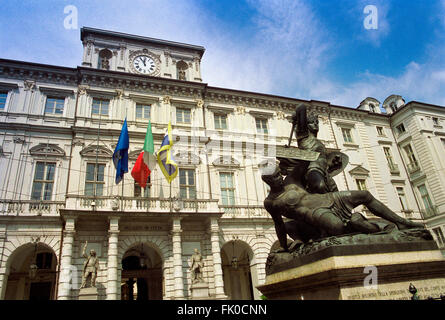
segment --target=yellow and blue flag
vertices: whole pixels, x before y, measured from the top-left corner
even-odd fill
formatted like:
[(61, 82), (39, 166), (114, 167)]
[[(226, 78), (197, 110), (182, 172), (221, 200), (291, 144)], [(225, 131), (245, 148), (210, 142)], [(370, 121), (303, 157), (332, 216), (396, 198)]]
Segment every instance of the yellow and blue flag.
[(178, 167), (173, 157), (172, 150), (173, 145), (173, 141), (171, 131), (171, 125), (169, 121), (168, 128), (168, 132), (164, 137), (161, 146), (157, 155), (157, 160), (161, 170), (169, 183), (177, 176), (178, 171)]

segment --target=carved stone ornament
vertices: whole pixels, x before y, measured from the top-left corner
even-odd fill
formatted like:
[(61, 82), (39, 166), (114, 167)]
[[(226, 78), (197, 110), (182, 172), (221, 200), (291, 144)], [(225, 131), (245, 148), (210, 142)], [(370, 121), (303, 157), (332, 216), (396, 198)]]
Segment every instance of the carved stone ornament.
[(165, 104), (169, 104), (171, 103), (171, 99), (170, 96), (165, 96), (162, 98), (162, 102)]
[(74, 138), (72, 141), (73, 146), (84, 146), (85, 144), (84, 140), (80, 138)]
[(236, 106), (234, 109), (235, 113), (243, 115), (244, 113), (245, 115), (246, 110), (247, 109), (243, 106)]
[(179, 211), (183, 209), (184, 205), (182, 200), (178, 198), (174, 198), (172, 202), (173, 206), (173, 208), (175, 211)]
[(118, 100), (119, 98), (119, 100), (123, 98), (124, 96), (124, 91), (121, 89), (117, 89), (115, 90), (116, 94)]
[(79, 85), (78, 88), (78, 93), (79, 95), (83, 95), (87, 93), (87, 89), (89, 89), (89, 86), (83, 85)]
[(24, 83), (24, 90), (27, 91), (31, 90), (32, 92), (36, 87), (36, 82), (33, 80), (25, 80)]
[(33, 156), (46, 156), (61, 157), (65, 156), (65, 151), (61, 148), (55, 144), (51, 144), (41, 143), (29, 149), (29, 153)]
[(276, 115), (276, 119), (279, 120), (284, 120), (286, 117), (285, 113), (281, 111), (277, 111), (275, 117)]
[(197, 106), (198, 108), (202, 108), (204, 104), (204, 101), (202, 99), (198, 99), (197, 101), (196, 99)]
[(235, 167), (239, 167), (240, 165), (240, 164), (237, 160), (230, 156), (221, 156), (213, 161), (212, 164), (215, 166), (224, 166)]
[(14, 137), (13, 140), (14, 143), (19, 144), (25, 144), (25, 139), (21, 137)]
[(87, 147), (80, 151), (80, 155), (83, 157), (96, 157), (96, 154), (98, 157), (107, 158), (111, 158), (113, 154), (113, 152), (104, 146), (91, 145)]

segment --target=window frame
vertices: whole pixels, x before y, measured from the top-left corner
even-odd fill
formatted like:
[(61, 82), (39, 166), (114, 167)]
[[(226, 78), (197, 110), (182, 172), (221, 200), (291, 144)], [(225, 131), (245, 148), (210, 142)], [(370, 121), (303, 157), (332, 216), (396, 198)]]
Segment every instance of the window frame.
[[(235, 176), (234, 172), (226, 171), (220, 171), (219, 174), (220, 192), (222, 205), (228, 206), (232, 206), (236, 205), (236, 195), (235, 180)], [(227, 187), (227, 186), (223, 187), (222, 180), (223, 175), (226, 176), (230, 176), (231, 178), (231, 182), (232, 186), (231, 187)], [(226, 198), (222, 195), (224, 194), (226, 190), (227, 194), (227, 203), (224, 203), (224, 198)], [(231, 200), (233, 201), (228, 201)]]
[[(47, 95), (46, 97), (44, 109), (44, 113), (45, 115), (62, 116), (64, 115), (66, 102), (66, 97), (59, 96), (55, 95)], [(57, 107), (57, 100), (63, 100), (62, 110), (61, 113), (56, 113)], [(55, 100), (55, 103), (52, 105), (53, 109), (52, 111), (47, 111), (48, 101), (48, 100), (51, 100)]]
[[(7, 90), (0, 89), (0, 95), (5, 94), (6, 96), (5, 95), (5, 100), (3, 106), (3, 108), (0, 107), (0, 111), (6, 111), (6, 109), (8, 102), (9, 95), (9, 91)], [(2, 105), (0, 101), (0, 106)], [(1, 100), (1, 96), (0, 98)]]
[[(84, 185), (84, 195), (88, 197), (92, 197), (103, 196), (104, 194), (105, 186), (106, 182), (105, 181), (106, 164), (101, 162), (97, 162), (87, 161), (86, 164), (85, 176)], [(94, 167), (93, 176), (94, 180), (88, 180), (88, 166), (90, 165), (94, 165)], [(97, 180), (98, 175), (97, 174), (97, 168), (101, 167), (102, 165), (103, 167), (103, 175), (102, 173), (103, 181)], [(91, 195), (87, 194), (87, 184), (90, 184), (94, 186), (92, 190), (93, 191)], [(97, 194), (97, 186), (98, 184), (102, 186), (101, 190), (101, 194)]]
[[(257, 117), (259, 116), (255, 117), (255, 122), (256, 132), (257, 134), (261, 134), (268, 135), (269, 133), (269, 129), (268, 118), (262, 117)], [(261, 124), (260, 129), (258, 125), (258, 124), (260, 123)]]
[[(214, 126), (215, 130), (227, 130), (228, 128), (228, 123), (227, 125), (228, 119), (227, 114), (223, 113), (214, 113)], [(222, 122), (221, 119), (224, 119), (224, 123), (225, 127), (223, 127), (221, 126)], [(218, 127), (217, 125), (218, 123)]]
[[(135, 119), (140, 120), (149, 120), (151, 117), (152, 108), (152, 104), (142, 103), (136, 102), (135, 111)], [(138, 115), (138, 107), (142, 107), (142, 115), (140, 118)], [(146, 115), (146, 111), (147, 111), (146, 107), (148, 107), (148, 118)]]
[[(353, 128), (341, 127), (341, 131), (344, 143), (349, 144), (354, 144), (354, 139), (352, 129)], [(351, 139), (348, 142), (345, 135), (345, 131), (347, 134), (347, 138)]]
[[(55, 161), (37, 160), (34, 168), (34, 172), (31, 189), (31, 193), (30, 198), (34, 201), (52, 201), (53, 197), (53, 193), (56, 180), (56, 172), (57, 162)], [(53, 165), (54, 172), (52, 174), (52, 180), (47, 180), (48, 170), (48, 166), (49, 164)], [(44, 169), (42, 175), (42, 179), (37, 179), (38, 169), (38, 165), (43, 163)], [(41, 185), (39, 198), (38, 199), (33, 196), (36, 191), (36, 183), (40, 183)], [(51, 183), (51, 187), (49, 199), (45, 199), (46, 186)]]
[[(107, 117), (109, 116), (111, 101), (112, 100), (108, 98), (98, 97), (94, 97), (92, 98), (91, 111), (91, 116), (98, 117), (103, 117), (101, 116)], [(106, 101), (107, 103), (107, 110), (106, 114), (102, 112), (103, 108), (103, 104), (101, 103), (99, 108), (98, 113), (94, 113), (94, 109), (95, 101), (99, 101), (102, 102)]]
[[(190, 125), (192, 122), (192, 112), (191, 108), (183, 107), (176, 107), (176, 112), (175, 110), (176, 118), (176, 123), (179, 124), (186, 125)], [(189, 119), (188, 117), (189, 121), (187, 123), (185, 120), (185, 114), (188, 113)], [(181, 119), (179, 119), (179, 115), (181, 114)]]
[[(362, 178), (355, 178), (356, 186), (357, 186), (357, 190), (363, 191), (367, 191), (368, 190), (366, 182), (366, 179)], [(362, 181), (363, 185), (361, 183)]]
[[(133, 196), (136, 198), (148, 198), (150, 197), (152, 184), (151, 181), (151, 175), (149, 175), (147, 179), (146, 186), (147, 187), (143, 188), (135, 181), (134, 180)], [(138, 190), (139, 195), (136, 195), (136, 190)], [(144, 189), (143, 193), (142, 190), (142, 189)]]
[[(191, 200), (196, 200), (197, 198), (197, 188), (196, 173), (196, 169), (192, 168), (187, 168), (181, 167), (183, 168), (179, 168), (178, 177), (179, 175), (179, 197), (180, 199)], [(182, 183), (183, 172), (187, 174), (184, 175), (186, 180), (185, 183)], [(190, 184), (190, 177), (194, 177), (193, 178), (193, 184)], [(189, 190), (193, 190), (194, 193), (191, 197), (191, 191)], [(191, 176), (187, 173), (191, 173), (189, 172), (193, 172)], [(185, 198), (183, 195), (183, 191), (185, 191)]]

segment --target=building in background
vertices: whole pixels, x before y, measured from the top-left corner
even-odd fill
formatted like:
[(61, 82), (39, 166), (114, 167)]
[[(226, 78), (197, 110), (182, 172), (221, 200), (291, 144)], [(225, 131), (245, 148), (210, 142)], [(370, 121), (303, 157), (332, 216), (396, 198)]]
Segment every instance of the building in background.
[[(273, 222), (262, 206), (268, 191), (261, 179), (261, 167), (273, 158), (275, 147), (287, 143), (291, 126), (289, 119), (296, 106), (303, 102), (319, 115), (320, 123), (319, 137), (327, 147), (347, 153), (350, 160), (344, 172), (335, 177), (340, 190), (367, 189), (399, 215), (424, 222), (442, 249), (445, 243), (445, 111), (443, 107), (414, 101), (406, 103), (401, 96), (392, 95), (382, 103), (373, 98), (365, 98), (356, 109), (319, 102), (213, 87), (201, 81), (201, 63), (204, 47), (82, 27), (81, 38), (84, 48), (82, 66), (71, 68), (0, 59), (0, 299), (77, 299), (83, 264), (80, 248), (88, 240), (88, 248), (95, 249), (100, 260), (97, 282), (100, 299), (187, 299), (190, 295), (190, 275), (188, 262), (196, 247), (204, 258), (204, 279), (209, 285), (211, 299), (260, 299), (260, 292), (254, 287), (264, 283), (266, 260), (269, 252), (278, 246)], [(112, 156), (125, 117), (130, 135), (130, 171), (142, 149), (149, 118), (152, 124), (155, 150), (159, 149), (169, 121), (173, 126), (174, 155), (179, 167), (179, 175), (169, 185), (158, 166), (153, 169), (145, 189), (138, 186), (129, 173), (117, 186)], [(369, 218), (373, 218), (366, 208), (358, 207)]]

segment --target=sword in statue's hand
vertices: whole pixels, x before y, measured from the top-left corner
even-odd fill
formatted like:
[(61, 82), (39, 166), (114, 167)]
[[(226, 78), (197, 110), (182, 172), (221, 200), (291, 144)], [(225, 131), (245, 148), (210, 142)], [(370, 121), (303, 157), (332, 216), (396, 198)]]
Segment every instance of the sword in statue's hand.
[(291, 145), (293, 133), (297, 122), (297, 115), (295, 111), (292, 116), (292, 127), (289, 138), (288, 143), (288, 144), (284, 146), (286, 147), (290, 147)]

